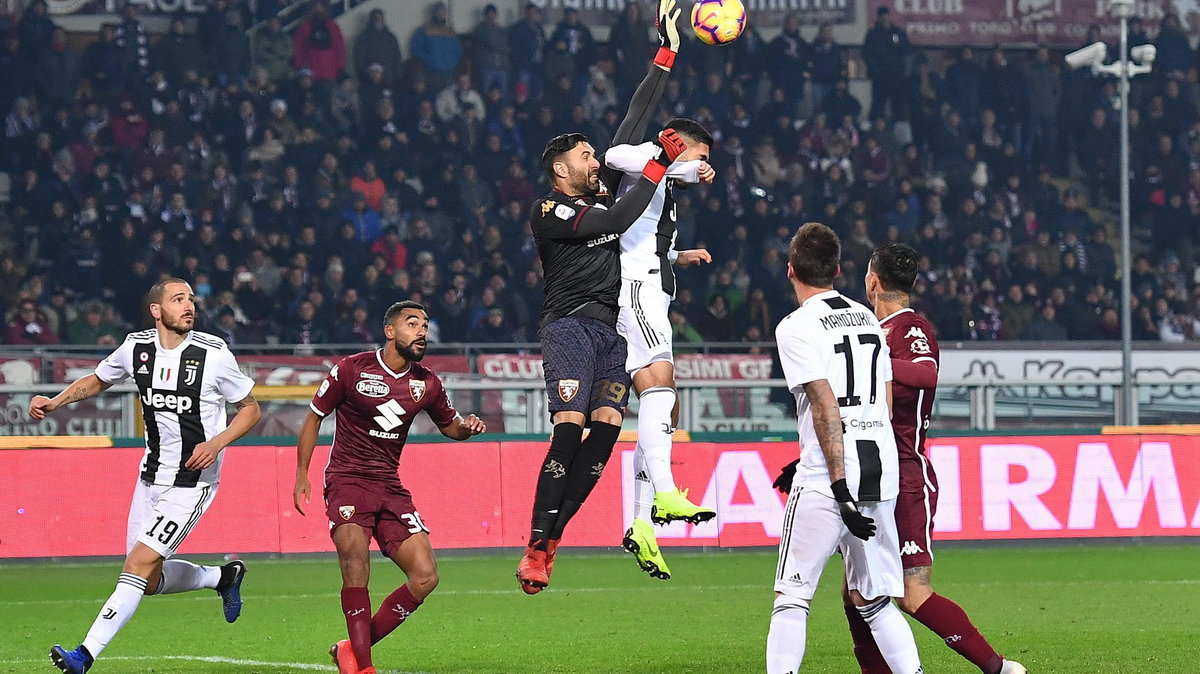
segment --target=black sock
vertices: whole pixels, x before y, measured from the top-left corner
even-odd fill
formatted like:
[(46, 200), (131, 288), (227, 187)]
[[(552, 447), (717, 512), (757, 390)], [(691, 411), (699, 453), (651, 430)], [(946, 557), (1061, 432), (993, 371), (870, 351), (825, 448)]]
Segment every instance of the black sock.
[(550, 534), (550, 539), (560, 539), (567, 524), (580, 508), (598, 482), (609, 459), (620, 432), (620, 426), (592, 421), (590, 434), (582, 443), (574, 461), (567, 475), (565, 491), (559, 513)]
[(548, 453), (539, 473), (537, 481), (529, 542), (539, 549), (544, 549), (561, 509), (568, 481), (567, 476), (577, 454), (581, 450), (582, 427), (572, 423), (560, 423), (555, 425)]

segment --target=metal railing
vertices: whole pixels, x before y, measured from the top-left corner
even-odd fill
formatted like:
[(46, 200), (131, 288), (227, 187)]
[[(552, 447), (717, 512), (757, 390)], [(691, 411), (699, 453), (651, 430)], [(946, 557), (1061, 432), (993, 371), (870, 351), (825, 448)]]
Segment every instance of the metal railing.
[[(1051, 428), (1093, 428), (1114, 424), (1124, 395), (1119, 377), (1107, 377), (1068, 383), (1052, 379), (962, 379), (941, 381), (935, 399), (934, 426), (943, 430), (1036, 430)], [(786, 433), (795, 432), (794, 403), (783, 379), (757, 380), (679, 381), (680, 428), (692, 431)], [(64, 384), (0, 385), (0, 426), (6, 434), (93, 434), (135, 436), (141, 434), (137, 391), (130, 382), (113, 387), (90, 403), (98, 407), (53, 415), (54, 423), (40, 425), (23, 415), (32, 394), (55, 395)], [(459, 409), (481, 412), (497, 429), (507, 433), (549, 433), (550, 427), (544, 382), (537, 380), (488, 380), (458, 376), (445, 378), (446, 388)], [(1175, 424), (1200, 423), (1200, 408), (1187, 400), (1200, 390), (1200, 379), (1142, 375), (1135, 378), (1135, 408), (1144, 423)], [(286, 435), (298, 428), (298, 419), (304, 414), (315, 386), (258, 386), (255, 393), (264, 406), (264, 422), (277, 415), (268, 435)], [(625, 427), (634, 428), (638, 404), (634, 397)], [(94, 417), (102, 420), (89, 423), (79, 422)]]

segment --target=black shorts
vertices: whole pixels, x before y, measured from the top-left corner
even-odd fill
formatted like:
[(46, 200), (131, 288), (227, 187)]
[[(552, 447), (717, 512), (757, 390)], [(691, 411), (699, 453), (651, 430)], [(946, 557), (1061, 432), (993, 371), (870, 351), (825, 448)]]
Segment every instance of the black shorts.
[(540, 332), (549, 411), (551, 415), (563, 411), (581, 412), (586, 416), (592, 411), (604, 407), (611, 407), (622, 413), (628, 402), (631, 379), (625, 369), (627, 343), (611, 325), (588, 317), (564, 317), (547, 324)]

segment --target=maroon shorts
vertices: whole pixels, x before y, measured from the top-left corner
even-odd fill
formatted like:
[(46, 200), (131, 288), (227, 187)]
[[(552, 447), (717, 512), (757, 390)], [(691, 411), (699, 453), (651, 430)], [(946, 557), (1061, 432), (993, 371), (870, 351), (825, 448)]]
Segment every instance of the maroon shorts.
[(897, 496), (895, 515), (897, 534), (899, 542), (902, 565), (904, 569), (932, 566), (933, 556), (931, 548), (933, 524), (937, 503), (937, 493), (926, 488), (922, 492), (902, 491)]
[(399, 482), (382, 482), (366, 479), (331, 476), (327, 478), (324, 494), (327, 516), (330, 522), (330, 535), (340, 524), (353, 523), (363, 528), (369, 537), (373, 536), (384, 554), (390, 558), (400, 545), (412, 535), (428, 531), (413, 503), (411, 495)]

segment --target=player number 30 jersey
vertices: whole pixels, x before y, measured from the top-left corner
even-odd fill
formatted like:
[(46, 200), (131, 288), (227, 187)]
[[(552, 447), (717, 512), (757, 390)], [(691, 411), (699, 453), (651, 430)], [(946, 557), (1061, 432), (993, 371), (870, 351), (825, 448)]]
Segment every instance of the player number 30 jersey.
[(897, 450), (890, 421), (886, 385), (892, 378), (889, 348), (876, 318), (870, 309), (831, 290), (814, 296), (780, 322), (775, 333), (788, 387), (796, 397), (801, 452), (795, 483), (831, 496), (829, 474), (814, 426), (812, 406), (803, 388), (806, 384), (823, 379), (827, 380), (837, 399), (844, 432), (844, 460), (847, 484), (856, 501), (880, 501), (895, 498), (898, 492), (898, 471)]

